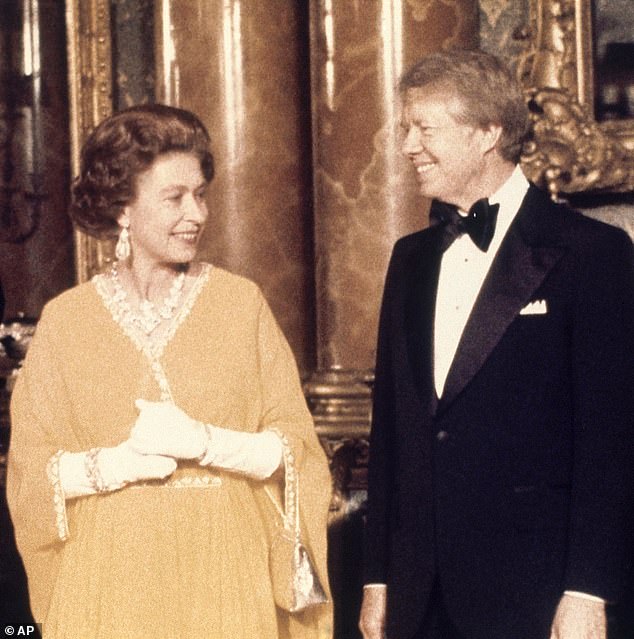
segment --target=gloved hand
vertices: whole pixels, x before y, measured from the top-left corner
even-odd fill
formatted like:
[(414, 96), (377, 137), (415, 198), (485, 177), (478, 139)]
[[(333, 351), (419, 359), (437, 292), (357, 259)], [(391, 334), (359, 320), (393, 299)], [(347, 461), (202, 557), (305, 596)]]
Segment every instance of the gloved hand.
[(129, 439), (113, 448), (104, 448), (99, 452), (97, 462), (99, 470), (106, 486), (121, 484), (123, 485), (138, 481), (164, 478), (173, 473), (177, 466), (176, 460), (168, 456), (152, 455), (141, 454), (133, 449), (131, 440)]
[(233, 471), (247, 475), (252, 478), (264, 480), (271, 476), (281, 465), (283, 454), (283, 445), (281, 439), (275, 432), (267, 431), (252, 433), (206, 425), (209, 438), (206, 452), (199, 463), (204, 466), (211, 466)]
[[(116, 490), (130, 483), (143, 480), (162, 479), (170, 475), (177, 467), (176, 461), (172, 458), (153, 455), (142, 455), (132, 449), (128, 439), (116, 447), (100, 449), (96, 456), (96, 468), (103, 481), (107, 491)], [(93, 483), (87, 475), (87, 466), (86, 459), (89, 453), (85, 452), (72, 453), (67, 451), (59, 458), (59, 477), (66, 499), (93, 494), (97, 492)]]
[(181, 459), (197, 459), (203, 466), (212, 466), (245, 474), (258, 479), (266, 479), (281, 465), (283, 448), (280, 438), (272, 431), (249, 433), (203, 424), (193, 419), (173, 404), (164, 402), (151, 402), (140, 399), (135, 402), (140, 414), (131, 432), (130, 443), (138, 453), (166, 455)]
[(168, 402), (152, 402), (137, 398), (135, 404), (139, 411), (139, 415), (131, 431), (130, 444), (135, 451), (147, 455), (163, 455), (179, 459), (194, 459), (201, 458), (207, 449), (208, 436), (204, 424), (198, 422), (190, 417), (183, 411), (173, 404)]

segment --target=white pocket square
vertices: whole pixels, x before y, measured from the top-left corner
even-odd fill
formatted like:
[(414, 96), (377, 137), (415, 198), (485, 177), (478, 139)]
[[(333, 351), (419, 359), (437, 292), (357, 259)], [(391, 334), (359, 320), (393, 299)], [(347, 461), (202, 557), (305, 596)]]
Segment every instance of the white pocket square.
[(546, 300), (540, 299), (529, 303), (520, 311), (520, 315), (542, 315), (548, 313)]

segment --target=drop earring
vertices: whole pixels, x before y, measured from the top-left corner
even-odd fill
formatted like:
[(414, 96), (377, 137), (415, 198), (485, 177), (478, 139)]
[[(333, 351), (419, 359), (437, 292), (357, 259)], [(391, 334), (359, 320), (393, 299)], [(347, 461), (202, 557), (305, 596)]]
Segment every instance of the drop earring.
[(118, 238), (115, 249), (115, 256), (118, 261), (123, 261), (127, 259), (130, 255), (131, 250), (129, 238), (129, 232), (127, 227), (122, 227), (121, 231)]

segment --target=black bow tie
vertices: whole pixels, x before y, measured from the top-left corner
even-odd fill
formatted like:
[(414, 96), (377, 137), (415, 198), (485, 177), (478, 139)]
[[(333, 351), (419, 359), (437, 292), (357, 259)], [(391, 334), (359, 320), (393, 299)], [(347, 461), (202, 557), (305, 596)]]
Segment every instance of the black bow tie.
[(488, 250), (494, 234), (499, 204), (490, 204), (485, 197), (475, 202), (470, 209), (467, 216), (460, 215), (456, 206), (435, 200), (430, 211), (430, 218), (433, 223), (442, 225), (444, 229), (444, 235), (443, 250), (446, 250), (453, 241), (466, 232), (478, 248), (484, 252)]

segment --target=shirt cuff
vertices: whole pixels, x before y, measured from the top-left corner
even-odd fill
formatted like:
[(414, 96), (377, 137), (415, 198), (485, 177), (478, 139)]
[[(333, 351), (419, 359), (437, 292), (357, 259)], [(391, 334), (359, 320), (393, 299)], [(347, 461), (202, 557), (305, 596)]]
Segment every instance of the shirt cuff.
[(382, 583), (368, 583), (370, 584), (365, 584), (363, 587), (365, 591), (365, 589), (376, 588), (387, 588), (387, 585)]
[(593, 595), (581, 592), (575, 591), (570, 591), (566, 590), (563, 594), (568, 595), (575, 597), (580, 598), (599, 603), (606, 603), (606, 600), (600, 597)]
[[(600, 597), (586, 593), (579, 592), (575, 591), (565, 591), (564, 594), (592, 601), (599, 603), (606, 603), (606, 601)], [(364, 589), (375, 588), (385, 588), (388, 586), (386, 584), (378, 583), (370, 583), (363, 586)]]

